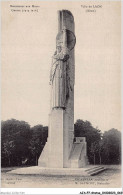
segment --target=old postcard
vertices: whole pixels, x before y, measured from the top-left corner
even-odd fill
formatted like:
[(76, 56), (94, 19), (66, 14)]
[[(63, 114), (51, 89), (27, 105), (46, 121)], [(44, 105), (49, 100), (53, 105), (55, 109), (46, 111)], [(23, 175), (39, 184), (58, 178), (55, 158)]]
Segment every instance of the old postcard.
[[(1, 133), (1, 184), (3, 189), (12, 188), (87, 188), (122, 188), (121, 173), (121, 85), (121, 1), (2, 1), (1, 3), (2, 67), (2, 100)], [(81, 191), (78, 193), (85, 193)]]

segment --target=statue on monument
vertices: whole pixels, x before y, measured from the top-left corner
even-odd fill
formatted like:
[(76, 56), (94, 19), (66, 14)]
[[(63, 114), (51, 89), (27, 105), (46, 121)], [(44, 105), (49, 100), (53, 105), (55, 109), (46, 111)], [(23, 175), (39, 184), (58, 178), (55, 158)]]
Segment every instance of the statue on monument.
[(65, 109), (66, 108), (66, 104), (69, 97), (69, 94), (72, 89), (70, 82), (69, 68), (69, 63), (70, 51), (74, 48), (75, 42), (75, 35), (69, 30), (65, 28), (65, 25), (63, 28), (58, 34), (56, 38), (56, 50), (52, 58), (52, 64), (50, 74), (51, 93), (51, 107), (54, 108), (61, 108)]
[(66, 72), (68, 68), (67, 66), (69, 66), (68, 62), (69, 56), (69, 50), (67, 46), (67, 30), (64, 28), (62, 31), (62, 36), (60, 37), (57, 36), (56, 47), (56, 51), (53, 56), (52, 61), (52, 63), (50, 75), (50, 82), (52, 89), (52, 108), (65, 108), (66, 104), (67, 90), (67, 72)]

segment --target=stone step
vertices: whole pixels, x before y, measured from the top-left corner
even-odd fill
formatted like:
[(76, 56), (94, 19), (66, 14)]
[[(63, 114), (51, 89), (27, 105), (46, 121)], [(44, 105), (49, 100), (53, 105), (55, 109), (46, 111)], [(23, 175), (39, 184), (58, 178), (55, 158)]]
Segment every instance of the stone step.
[(73, 169), (67, 168), (46, 168), (35, 166), (34, 167), (18, 168), (7, 173), (10, 174), (25, 175), (40, 175), (44, 176), (42, 175), (53, 176), (59, 176), (57, 175), (62, 176), (87, 176), (87, 172), (86, 174), (85, 169), (81, 168), (71, 168)]
[(86, 172), (97, 169), (103, 166), (94, 166), (90, 168), (88, 168), (85, 170)]
[(98, 174), (106, 170), (107, 169), (103, 168), (101, 169), (91, 173), (90, 175), (93, 176)]
[(94, 166), (91, 171), (89, 171), (91, 168), (87, 171), (87, 167), (86, 169), (84, 168), (46, 168), (35, 166), (33, 167), (28, 167), (22, 168), (18, 168), (9, 172), (6, 173), (10, 174), (8, 173), (12, 174), (27, 175), (43, 175), (41, 176), (45, 175), (58, 176), (56, 175), (69, 176), (92, 176), (96, 175), (105, 170), (107, 169), (103, 167), (99, 167), (98, 169), (94, 169)]
[(91, 176), (97, 175), (98, 174), (106, 170), (106, 168), (102, 167), (95, 167), (95, 169), (93, 168), (88, 170), (88, 172), (86, 169), (87, 174)]

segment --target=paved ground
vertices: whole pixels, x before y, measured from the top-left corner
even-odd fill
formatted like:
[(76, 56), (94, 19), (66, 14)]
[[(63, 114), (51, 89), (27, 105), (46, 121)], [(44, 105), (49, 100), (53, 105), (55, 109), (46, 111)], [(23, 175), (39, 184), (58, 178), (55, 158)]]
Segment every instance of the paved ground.
[(117, 165), (116, 165), (105, 166), (109, 169), (95, 176), (46, 176), (38, 174), (36, 176), (35, 174), (29, 175), (15, 175), (8, 172), (12, 170), (17, 168), (16, 167), (10, 168), (2, 168), (2, 172), (1, 176), (2, 182), (2, 187), (9, 188), (30, 188), (55, 187), (71, 187), (71, 188), (75, 187), (79, 188), (83, 187), (92, 188), (101, 188), (108, 188), (121, 187), (121, 167)]

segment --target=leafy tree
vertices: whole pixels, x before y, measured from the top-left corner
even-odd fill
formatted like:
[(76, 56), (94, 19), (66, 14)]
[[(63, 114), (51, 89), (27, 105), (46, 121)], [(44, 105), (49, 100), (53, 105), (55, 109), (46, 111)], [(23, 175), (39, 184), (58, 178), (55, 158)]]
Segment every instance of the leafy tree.
[(5, 121), (3, 121), (1, 123), (1, 160), (2, 166), (19, 166), (25, 163), (28, 165), (33, 165), (37, 164), (38, 159), (45, 144), (47, 139), (48, 133), (48, 127), (44, 127), (41, 125), (37, 125), (31, 128), (30, 129), (30, 125), (26, 122), (24, 121), (20, 121), (13, 119)]
[(37, 125), (31, 128), (31, 138), (29, 144), (29, 148), (31, 156), (32, 160), (33, 158), (33, 163), (37, 165), (38, 163), (38, 159), (44, 146), (43, 142), (44, 144), (43, 130), (43, 126), (41, 125)]
[(2, 153), (4, 155), (8, 161), (9, 166), (11, 166), (11, 157), (13, 153), (15, 146), (13, 141), (7, 141), (4, 143), (3, 144), (2, 150), (3, 148)]
[(105, 132), (103, 136), (102, 145), (102, 162), (105, 164), (116, 164), (121, 163), (121, 132), (120, 132), (116, 129), (112, 128), (114, 129), (110, 129), (110, 130)]
[[(9, 166), (10, 166), (10, 164), (13, 166), (17, 165), (21, 165), (22, 161), (23, 158), (27, 158), (28, 154), (28, 145), (30, 137), (30, 125), (24, 121), (19, 121), (14, 119), (10, 119), (12, 120), (2, 121), (1, 126), (1, 153), (2, 165)], [(11, 158), (11, 164), (10, 162), (10, 157)]]
[(103, 142), (104, 141), (100, 140), (98, 147), (99, 160), (99, 162), (100, 166), (102, 163), (102, 154), (103, 146)]
[(98, 153), (99, 143), (100, 142), (93, 142), (91, 145), (90, 153), (93, 155), (93, 163), (95, 166), (96, 162), (96, 154)]

